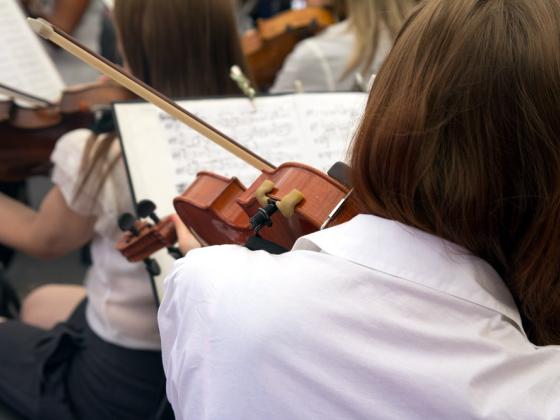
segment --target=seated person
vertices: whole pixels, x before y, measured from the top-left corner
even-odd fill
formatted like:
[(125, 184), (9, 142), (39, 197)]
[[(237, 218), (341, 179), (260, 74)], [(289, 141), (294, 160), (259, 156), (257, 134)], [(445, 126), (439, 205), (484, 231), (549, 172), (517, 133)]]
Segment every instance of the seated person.
[[(365, 209), (349, 222), (299, 238), (291, 252), (276, 256), (230, 244), (194, 249), (178, 262), (165, 285), (165, 299), (158, 313), (168, 396), (178, 419), (294, 420), (299, 419), (560, 419), (560, 136), (560, 2), (556, 0), (426, 0), (406, 22), (377, 77), (352, 148), (353, 193)], [(194, 246), (183, 242), (185, 251)]]
[[(0, 242), (37, 257), (53, 258), (78, 248), (90, 241), (93, 264), (87, 275), (85, 287), (77, 286), (51, 285), (36, 289), (23, 301), (21, 319), (0, 323), (0, 401), (28, 419), (152, 419), (165, 397), (159, 335), (156, 320), (156, 304), (148, 275), (143, 264), (130, 264), (114, 247), (122, 234), (117, 225), (118, 215), (134, 210), (118, 140), (115, 133), (96, 136), (88, 130), (76, 130), (59, 139), (52, 156), (54, 186), (36, 211), (0, 193)], [(239, 89), (228, 76), (231, 65), (244, 66), (232, 3), (228, 0), (204, 0), (204, 8), (198, 0), (115, 0), (114, 17), (123, 57), (130, 72), (165, 94), (179, 97), (235, 94)], [(146, 149), (149, 154), (149, 140)]]

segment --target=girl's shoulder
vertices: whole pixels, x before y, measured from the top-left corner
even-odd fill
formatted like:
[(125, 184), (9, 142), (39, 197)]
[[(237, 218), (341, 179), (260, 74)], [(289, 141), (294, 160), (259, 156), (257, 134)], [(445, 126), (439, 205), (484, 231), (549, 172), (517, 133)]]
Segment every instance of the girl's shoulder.
[[(94, 133), (88, 129), (78, 129), (69, 132), (62, 136), (57, 142), (51, 156), (51, 160), (55, 165), (61, 163), (62, 163), (68, 159), (77, 159), (80, 164), (84, 156), (84, 153), (93, 154), (101, 142), (99, 141), (101, 137), (94, 140)], [(109, 158), (115, 157), (120, 154), (120, 149), (119, 142), (115, 141), (112, 145)], [(105, 134), (100, 136), (106, 136)]]

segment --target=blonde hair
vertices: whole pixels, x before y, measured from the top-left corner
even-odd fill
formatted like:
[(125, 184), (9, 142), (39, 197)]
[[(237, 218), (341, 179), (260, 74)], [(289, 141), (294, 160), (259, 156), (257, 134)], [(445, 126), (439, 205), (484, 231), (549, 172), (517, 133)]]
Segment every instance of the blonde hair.
[(387, 30), (393, 40), (400, 30), (402, 25), (413, 7), (417, 4), (417, 0), (346, 0), (346, 8), (350, 30), (355, 34), (355, 45), (344, 76), (345, 77), (354, 72), (358, 72), (365, 76), (374, 59), (379, 47), (382, 30)]

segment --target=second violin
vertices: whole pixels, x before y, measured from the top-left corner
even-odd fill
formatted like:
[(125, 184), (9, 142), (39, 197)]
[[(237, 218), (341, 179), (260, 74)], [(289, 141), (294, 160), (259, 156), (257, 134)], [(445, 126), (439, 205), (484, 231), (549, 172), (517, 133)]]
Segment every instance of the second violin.
[[(59, 103), (51, 103), (5, 86), (2, 87), (2, 92), (18, 100), (8, 100), (0, 102), (0, 181), (19, 181), (33, 175), (46, 174), (50, 166), (49, 158), (56, 141), (64, 134), (75, 129), (91, 127), (95, 119), (95, 112), (115, 101), (128, 99), (132, 96), (128, 91), (111, 82), (104, 82), (77, 86), (64, 90)], [(22, 103), (30, 105), (23, 107)]]
[(281, 68), (285, 59), (299, 41), (316, 34), (335, 22), (335, 18), (331, 12), (323, 8), (315, 7), (310, 7), (304, 9), (287, 11), (267, 20), (258, 20), (256, 29), (246, 32), (242, 38), (242, 46), (251, 73), (258, 87), (262, 90), (267, 90), (273, 83), (278, 72)]

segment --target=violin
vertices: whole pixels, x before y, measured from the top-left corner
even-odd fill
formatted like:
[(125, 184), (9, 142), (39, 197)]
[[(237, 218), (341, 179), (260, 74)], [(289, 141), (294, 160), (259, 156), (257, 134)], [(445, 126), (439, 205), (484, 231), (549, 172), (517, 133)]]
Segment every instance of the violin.
[(335, 22), (333, 14), (326, 9), (318, 7), (309, 7), (304, 9), (286, 11), (266, 20), (261, 19), (257, 20), (257, 28), (247, 31), (241, 39), (242, 47), (250, 71), (258, 87), (262, 90), (266, 90), (271, 87), (288, 54), (293, 50), (297, 43), (306, 38), (314, 35)]
[[(75, 129), (91, 127), (95, 120), (95, 112), (115, 101), (129, 99), (131, 94), (118, 85), (111, 82), (97, 82), (68, 88), (64, 91), (59, 102), (52, 103), (5, 86), (0, 86), (1, 91), (18, 100), (0, 101), (0, 181), (10, 182), (23, 180), (28, 177), (34, 175), (46, 174), (51, 166), (49, 158), (56, 141), (64, 134)], [(26, 102), (29, 106), (22, 106), (20, 101)]]
[[(349, 167), (338, 161), (328, 172), (328, 177), (311, 167), (296, 163), (286, 163), (274, 171), (263, 174), (248, 190), (235, 178), (227, 178), (208, 172), (200, 172), (194, 182), (179, 196), (174, 199), (174, 206), (178, 215), (196, 237), (209, 244), (233, 244), (244, 245), (253, 249), (261, 246), (251, 247), (252, 239), (261, 238), (268, 242), (267, 248), (270, 253), (281, 253), (291, 248), (298, 237), (351, 219), (358, 211), (358, 206), (350, 197)], [(131, 215), (125, 214), (119, 218), (119, 226), (125, 233), (115, 248), (130, 262), (149, 262), (148, 268), (155, 264), (149, 257), (165, 247), (174, 259), (182, 258), (182, 253), (174, 246), (177, 241), (177, 235), (173, 221), (170, 216), (161, 220), (154, 215), (155, 205), (148, 200), (143, 200), (136, 206), (139, 219), (135, 220)], [(301, 198), (309, 190), (314, 193), (325, 194), (329, 200), (323, 209), (333, 208), (328, 215), (323, 211), (318, 214), (304, 202), (295, 210)], [(152, 206), (151, 223), (140, 219), (148, 217), (147, 206)], [(284, 218), (272, 217), (278, 209)], [(295, 187), (288, 192), (284, 185)], [(234, 203), (225, 208), (222, 203)], [(308, 173), (309, 179), (300, 175)], [(309, 218), (301, 217), (308, 212)], [(289, 219), (291, 226), (285, 226)], [(284, 183), (289, 178), (290, 184)]]
[[(261, 171), (261, 176), (247, 189), (235, 178), (230, 179), (207, 172), (201, 172), (183, 194), (174, 200), (174, 206), (181, 220), (204, 242), (210, 245), (229, 243), (244, 244), (249, 236), (255, 233), (271, 239), (285, 248), (291, 247), (297, 238), (303, 235), (348, 221), (358, 213), (361, 207), (349, 188), (329, 175), (301, 163), (286, 163), (277, 168), (273, 165), (186, 110), (165, 96), (136, 78), (125, 73), (115, 65), (83, 47), (67, 34), (40, 19), (31, 21), (33, 29), (43, 37), (53, 42), (146, 100)], [(137, 231), (136, 238), (141, 236)]]

